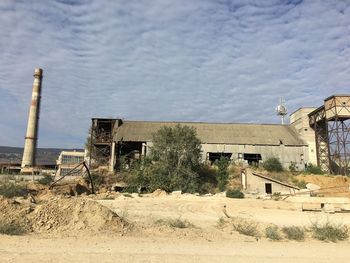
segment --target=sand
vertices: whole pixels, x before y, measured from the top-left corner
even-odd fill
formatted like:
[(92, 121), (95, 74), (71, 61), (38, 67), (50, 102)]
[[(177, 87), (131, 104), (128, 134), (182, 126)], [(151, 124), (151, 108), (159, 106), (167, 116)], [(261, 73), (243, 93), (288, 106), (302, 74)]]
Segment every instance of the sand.
[[(258, 238), (245, 236), (234, 231), (230, 220), (225, 214), (231, 217), (253, 220), (262, 225), (275, 224), (279, 226), (288, 226), (295, 225), (308, 227), (314, 220), (328, 220), (350, 225), (350, 214), (328, 214), (321, 212), (300, 212), (294, 204), (283, 201), (244, 199), (231, 199), (220, 196), (170, 195), (157, 191), (156, 193), (142, 196), (117, 194), (110, 194), (107, 199), (105, 195), (80, 197), (52, 197), (45, 202), (35, 205), (27, 203), (18, 203), (0, 198), (0, 219), (12, 220), (28, 226), (31, 232), (24, 236), (12, 236), (0, 235), (0, 262), (147, 262), (294, 262), (347, 262), (350, 255), (350, 242), (327, 243), (308, 238), (302, 242), (284, 240), (279, 242), (270, 241), (262, 236)], [(188, 220), (193, 227), (181, 229), (157, 223), (170, 219)], [(224, 226), (218, 227), (220, 217), (225, 221)]]

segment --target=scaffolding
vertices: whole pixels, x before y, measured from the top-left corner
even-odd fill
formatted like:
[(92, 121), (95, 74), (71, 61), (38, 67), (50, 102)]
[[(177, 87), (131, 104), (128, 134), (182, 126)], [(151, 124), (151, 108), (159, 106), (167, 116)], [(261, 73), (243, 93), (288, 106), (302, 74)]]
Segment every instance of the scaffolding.
[(324, 100), (324, 105), (318, 108), (309, 114), (309, 123), (311, 128), (315, 131), (316, 149), (318, 166), (324, 171), (334, 174), (350, 175), (350, 95), (333, 95)]
[(114, 129), (118, 127), (118, 120), (114, 119), (109, 119), (93, 118), (91, 127), (90, 136), (90, 167), (99, 166), (107, 166), (109, 167), (115, 165), (112, 163), (111, 165), (111, 155), (113, 155), (115, 145), (113, 142)]

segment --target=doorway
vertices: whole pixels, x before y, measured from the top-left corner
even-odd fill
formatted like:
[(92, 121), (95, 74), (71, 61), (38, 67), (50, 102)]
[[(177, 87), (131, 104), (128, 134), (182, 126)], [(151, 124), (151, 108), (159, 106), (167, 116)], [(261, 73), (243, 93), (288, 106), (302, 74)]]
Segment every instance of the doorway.
[(265, 183), (265, 193), (268, 194), (272, 194), (272, 184), (270, 183)]

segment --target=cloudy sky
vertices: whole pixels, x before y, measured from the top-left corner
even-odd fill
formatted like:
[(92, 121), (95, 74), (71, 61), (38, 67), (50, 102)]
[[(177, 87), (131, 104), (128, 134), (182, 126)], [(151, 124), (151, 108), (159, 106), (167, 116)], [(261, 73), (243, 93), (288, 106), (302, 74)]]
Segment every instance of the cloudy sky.
[(303, 106), (320, 106), (324, 98), (333, 93), (350, 93), (350, 0), (270, 1), (196, 0), (44, 0), (29, 1), (0, 0), (0, 145), (23, 146), (31, 94), (34, 67), (44, 68), (42, 103), (40, 119), (39, 147), (83, 147), (91, 117), (116, 117), (134, 120), (200, 121), (212, 122), (279, 123), (274, 111), (280, 96), (284, 96), (289, 113)]

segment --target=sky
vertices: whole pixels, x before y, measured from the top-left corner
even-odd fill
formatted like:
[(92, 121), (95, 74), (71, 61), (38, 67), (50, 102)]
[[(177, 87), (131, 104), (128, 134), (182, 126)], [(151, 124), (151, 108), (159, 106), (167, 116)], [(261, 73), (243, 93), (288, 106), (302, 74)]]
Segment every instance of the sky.
[(0, 0), (0, 145), (23, 146), (31, 97), (34, 67), (44, 69), (38, 147), (82, 148), (84, 144), (92, 117), (121, 118), (131, 120), (186, 121), (244, 123), (281, 123), (275, 112), (280, 97), (284, 97), (289, 114), (301, 107), (321, 106), (325, 98), (333, 94), (350, 93), (350, 0), (312, 0), (308, 1), (246, 0), (239, 1), (231, 0), (48, 0)]

